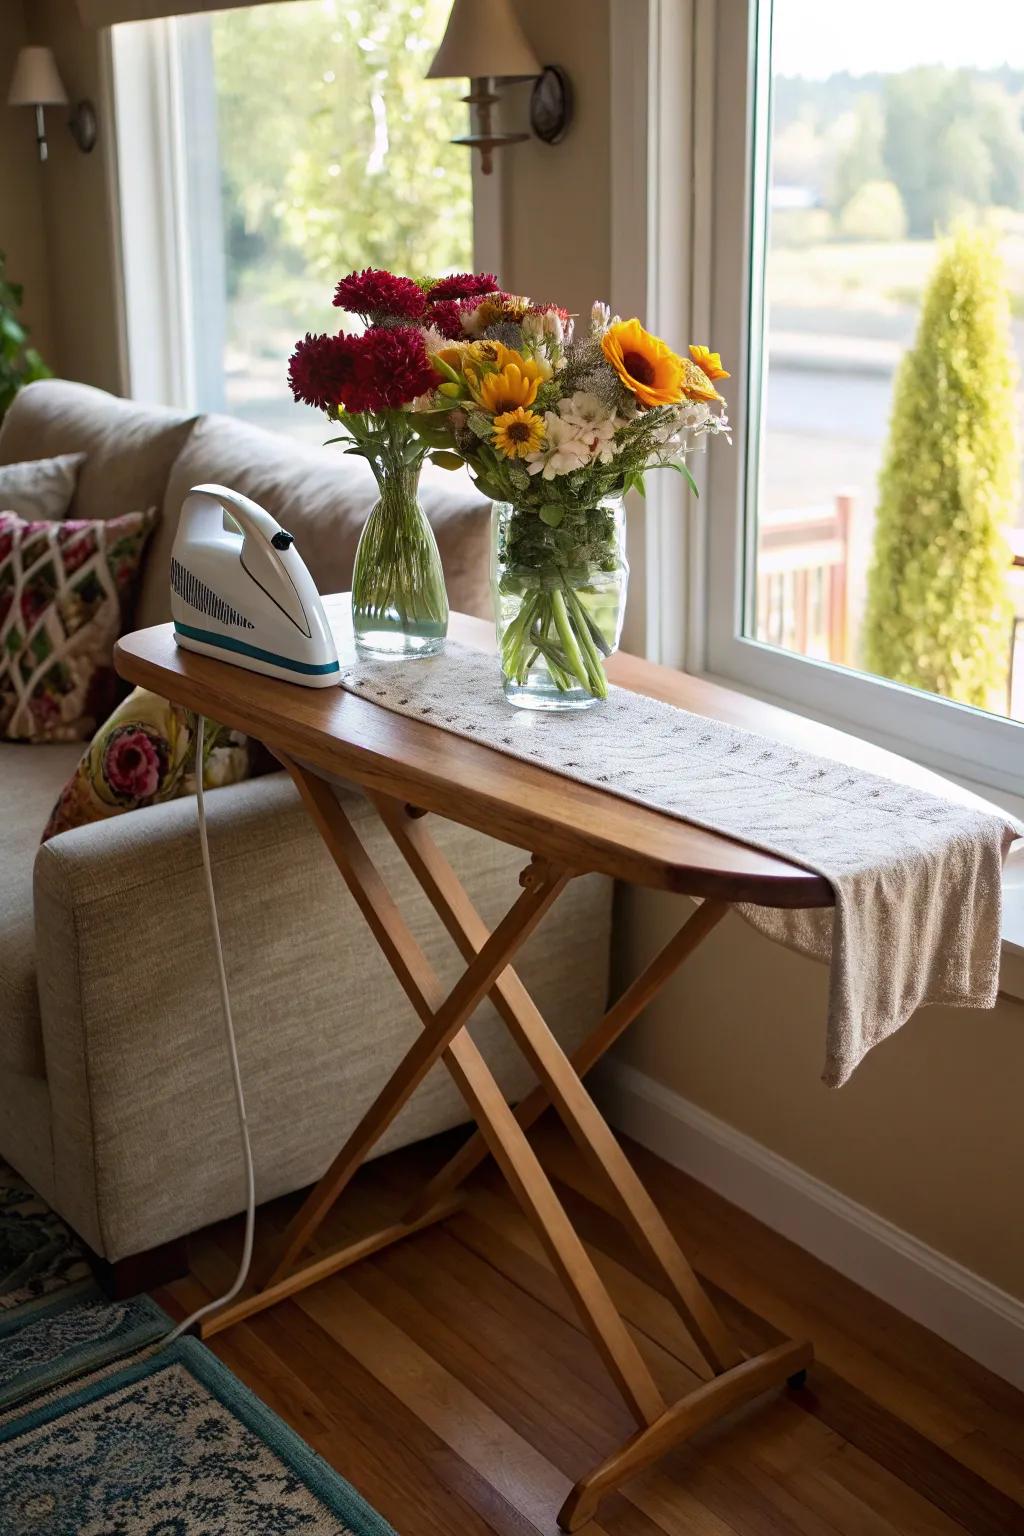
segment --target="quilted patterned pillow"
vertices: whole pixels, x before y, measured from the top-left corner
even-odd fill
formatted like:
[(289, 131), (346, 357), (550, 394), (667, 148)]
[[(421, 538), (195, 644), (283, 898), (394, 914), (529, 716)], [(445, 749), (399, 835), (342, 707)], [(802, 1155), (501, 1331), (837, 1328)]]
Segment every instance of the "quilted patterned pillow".
[(113, 650), (138, 577), (145, 545), (157, 518), (156, 508), (102, 520), (29, 521), (12, 512), (0, 511), (0, 738), (35, 742), (88, 740), (119, 697), (119, 684), (113, 668)]
[[(40, 841), (44, 842), (61, 832), (142, 807), (195, 793), (195, 721), (191, 713), (143, 688), (136, 688), (114, 711), (97, 732), (56, 802)], [(207, 718), (204, 733), (203, 787), (210, 788), (238, 782), (271, 765), (258, 743)]]

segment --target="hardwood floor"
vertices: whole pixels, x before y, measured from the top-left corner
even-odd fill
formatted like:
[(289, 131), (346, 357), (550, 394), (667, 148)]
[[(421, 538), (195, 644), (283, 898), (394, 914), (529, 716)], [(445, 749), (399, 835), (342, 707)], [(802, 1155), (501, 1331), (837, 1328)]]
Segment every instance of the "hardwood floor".
[[(386, 1517), (401, 1536), (556, 1536), (555, 1514), (573, 1482), (634, 1427), (528, 1224), (489, 1165), (474, 1178), (466, 1207), (452, 1218), (215, 1337), (210, 1347)], [(864, 1291), (643, 1149), (626, 1143), (632, 1160), (745, 1349), (762, 1348), (784, 1334), (812, 1337), (818, 1355), (805, 1390), (768, 1395), (700, 1434), (605, 1500), (588, 1532), (596, 1536), (987, 1536), (1024, 1536), (1024, 1396)], [(675, 1397), (699, 1380), (693, 1348), (670, 1306), (650, 1284), (622, 1231), (595, 1198), (587, 1171), (562, 1131), (544, 1120), (533, 1138), (659, 1385)], [(366, 1167), (323, 1231), (324, 1246), (378, 1225), (457, 1145), (461, 1133), (386, 1157)], [(175, 1316), (228, 1286), (239, 1252), (240, 1224), (233, 1221), (193, 1242), (193, 1275), (156, 1296)], [(281, 1230), (299, 1202), (291, 1197), (261, 1211), (263, 1235)]]

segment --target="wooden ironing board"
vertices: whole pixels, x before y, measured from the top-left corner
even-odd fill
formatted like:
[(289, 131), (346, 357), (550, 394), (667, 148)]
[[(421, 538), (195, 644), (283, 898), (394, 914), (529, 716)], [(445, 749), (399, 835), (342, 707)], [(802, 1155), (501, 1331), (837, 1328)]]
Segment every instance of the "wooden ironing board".
[[(122, 677), (264, 741), (281, 761), (419, 1019), (423, 1029), (288, 1227), (272, 1271), (257, 1289), (203, 1321), (201, 1334), (208, 1336), (453, 1213), (466, 1178), (491, 1154), (538, 1235), (638, 1426), (635, 1434), (574, 1487), (557, 1518), (564, 1530), (575, 1530), (594, 1514), (602, 1495), (695, 1431), (768, 1388), (801, 1380), (813, 1354), (809, 1341), (790, 1341), (745, 1358), (581, 1081), (736, 901), (790, 908), (831, 905), (832, 891), (824, 879), (772, 856), (385, 709), (340, 689), (306, 690), (179, 649), (165, 625), (128, 635), (116, 646), (115, 663)], [(701, 897), (701, 904), (568, 1059), (510, 965), (516, 953), (571, 879), (594, 870), (631, 884)], [(703, 1384), (678, 1401), (666, 1402), (527, 1139), (526, 1130), (549, 1105), (554, 1106), (691, 1334), (703, 1363)], [(413, 1198), (402, 1221), (303, 1264), (302, 1253), (374, 1145), (439, 1058), (445, 1062), (478, 1127), (445, 1167)], [(608, 667), (613, 681), (669, 702), (949, 794), (958, 792), (936, 776), (880, 749), (699, 679), (620, 654)], [(332, 778), (357, 786), (368, 796), (467, 963), (461, 978), (446, 995), (332, 791)], [(489, 932), (429, 832), (428, 812), (460, 822), (524, 850), (521, 890), (495, 931)], [(464, 1026), (487, 994), (532, 1066), (539, 1084), (513, 1111)], [(449, 632), (464, 643), (494, 650), (493, 628), (455, 614)], [(346, 597), (325, 599), (342, 657), (353, 655)]]

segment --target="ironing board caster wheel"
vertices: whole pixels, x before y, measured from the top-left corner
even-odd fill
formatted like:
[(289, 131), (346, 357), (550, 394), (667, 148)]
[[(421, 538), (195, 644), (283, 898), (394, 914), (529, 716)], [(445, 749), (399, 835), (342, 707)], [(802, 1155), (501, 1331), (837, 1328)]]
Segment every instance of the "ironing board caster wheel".
[(807, 1369), (802, 1369), (787, 1378), (787, 1385), (790, 1389), (799, 1390), (806, 1386), (807, 1378)]

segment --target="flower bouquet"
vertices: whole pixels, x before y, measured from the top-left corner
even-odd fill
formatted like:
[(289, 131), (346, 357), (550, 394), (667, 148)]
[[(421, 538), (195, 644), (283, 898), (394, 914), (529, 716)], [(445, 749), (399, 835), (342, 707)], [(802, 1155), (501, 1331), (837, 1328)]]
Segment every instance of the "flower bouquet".
[(368, 269), (347, 275), (337, 285), (333, 304), (358, 317), (364, 326), (360, 334), (308, 335), (296, 345), (290, 361), (289, 380), (295, 399), (323, 410), (342, 433), (329, 441), (347, 443), (347, 452), (366, 458), (376, 478), (380, 494), (361, 535), (353, 570), (352, 609), (357, 646), (362, 654), (398, 656), (429, 655), (441, 650), (447, 628), (448, 604), (436, 541), (418, 498), (419, 471), (431, 446), (416, 430), (416, 412), (440, 409), (439, 376), (427, 347), (437, 350), (460, 325), (461, 308), (498, 289), (494, 276), (471, 273), (420, 281), (385, 271)]
[(464, 298), (444, 310), (444, 341), (428, 333), (426, 347), (438, 380), (433, 401), (421, 401), (413, 429), (441, 464), (467, 463), (478, 488), (495, 502), (492, 575), (506, 696), (517, 705), (538, 709), (587, 707), (608, 694), (604, 661), (616, 649), (621, 631), (628, 571), (624, 551), (624, 494), (632, 488), (643, 493), (645, 471), (657, 467), (676, 469), (696, 488), (683, 456), (701, 439), (729, 429), (716, 381), (729, 377), (718, 354), (696, 345), (683, 358), (633, 320), (612, 318), (606, 304), (595, 304), (586, 336), (574, 340), (572, 319), (564, 309), (500, 292)]

